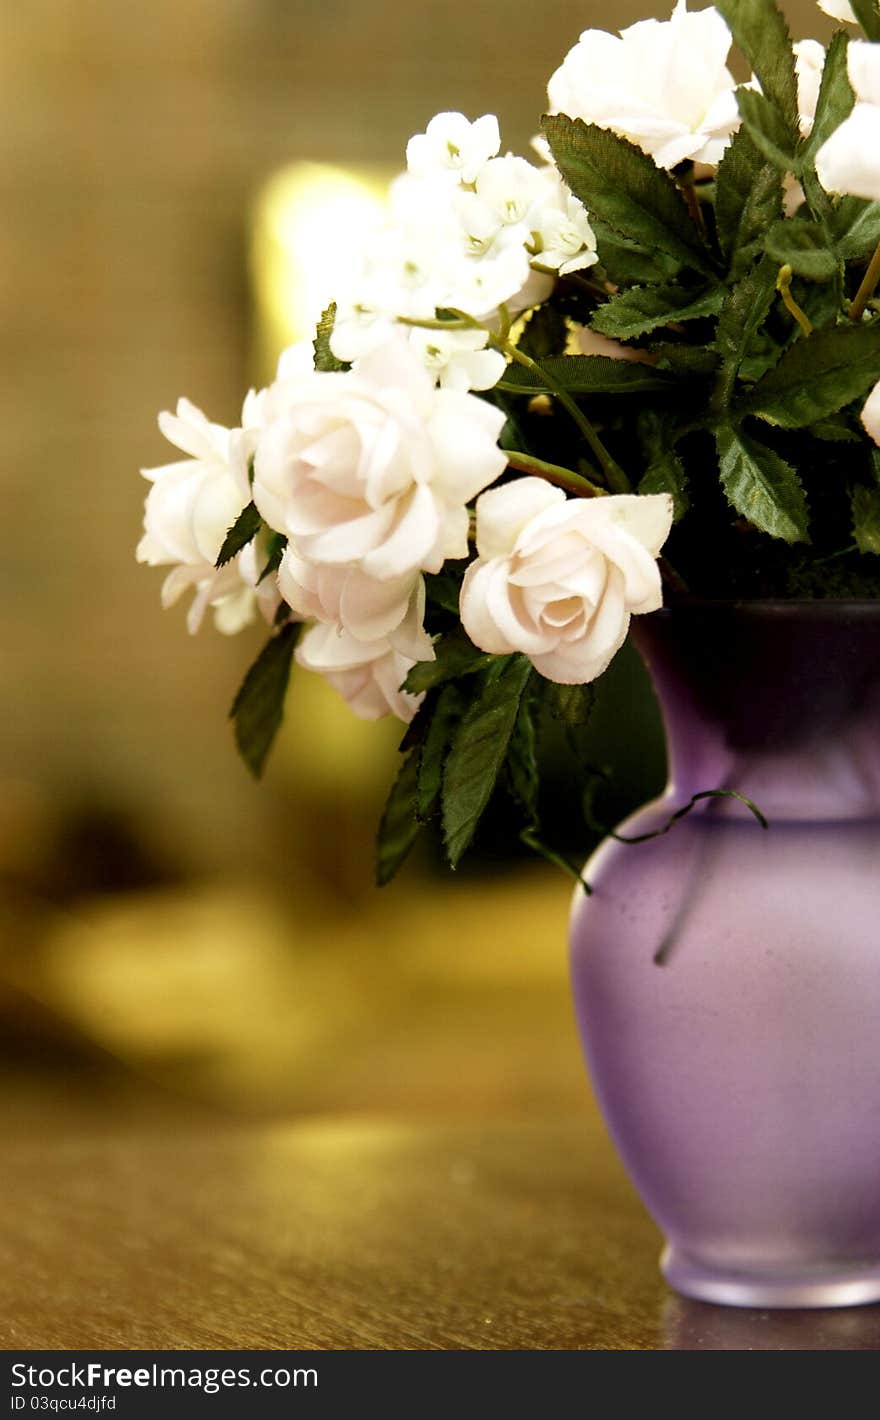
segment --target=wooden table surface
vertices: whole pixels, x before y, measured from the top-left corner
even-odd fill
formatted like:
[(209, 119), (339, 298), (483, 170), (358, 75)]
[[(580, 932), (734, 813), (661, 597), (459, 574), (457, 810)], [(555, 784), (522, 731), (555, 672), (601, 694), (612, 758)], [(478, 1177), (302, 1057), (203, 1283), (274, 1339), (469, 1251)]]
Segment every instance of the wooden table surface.
[(172, 1132), (154, 1128), (3, 1142), (0, 1199), (2, 1317), (0, 1344), (6, 1348), (243, 1348), (880, 1349), (880, 1307), (816, 1313), (759, 1313), (689, 1304), (670, 1295), (657, 1276), (658, 1237), (625, 1178), (597, 1120), (587, 1117), (549, 1122), (417, 1124), (333, 1119), (264, 1126), (227, 1124)]

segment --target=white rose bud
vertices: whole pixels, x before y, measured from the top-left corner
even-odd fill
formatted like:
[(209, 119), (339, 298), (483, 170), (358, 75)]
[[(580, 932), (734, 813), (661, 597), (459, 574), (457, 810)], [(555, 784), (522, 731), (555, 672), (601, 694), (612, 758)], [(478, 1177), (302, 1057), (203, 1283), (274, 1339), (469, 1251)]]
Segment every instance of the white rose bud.
[(857, 100), (850, 114), (819, 150), (816, 156), (816, 168), (819, 179), (826, 191), (860, 197), (875, 201), (880, 200), (880, 44), (849, 42), (847, 53), (849, 79)]
[(267, 524), (292, 538), (299, 554), (310, 562), (352, 566), (380, 582), (440, 568), (446, 558), (467, 556), (468, 502), (501, 475), (507, 460), (496, 443), (505, 419), (503, 413), (476, 396), (451, 389), (437, 389), (418, 356), (404, 340), (395, 339), (366, 357), (356, 370), (346, 373), (305, 373), (277, 383), (268, 394), (265, 409), (267, 424), (257, 444), (253, 498)]
[(658, 166), (669, 169), (686, 159), (716, 165), (740, 122), (733, 77), (726, 64), (732, 35), (714, 7), (688, 14), (684, 0), (679, 0), (669, 21), (645, 20), (628, 27), (618, 36), (596, 29), (585, 31), (551, 79), (547, 89), (551, 110), (611, 129), (651, 154)]
[(867, 432), (875, 443), (880, 447), (880, 381), (874, 387), (865, 404), (861, 414), (861, 421)]
[(662, 605), (661, 581), (656, 560), (672, 525), (673, 510), (670, 495), (622, 495), (568, 500), (561, 490), (528, 476), (483, 494), (477, 502), (477, 559), (467, 570), (462, 587), (460, 607), (463, 626), (476, 646), (492, 654), (525, 653), (542, 676), (562, 684), (584, 684), (601, 675), (625, 640), (631, 615), (654, 611)]

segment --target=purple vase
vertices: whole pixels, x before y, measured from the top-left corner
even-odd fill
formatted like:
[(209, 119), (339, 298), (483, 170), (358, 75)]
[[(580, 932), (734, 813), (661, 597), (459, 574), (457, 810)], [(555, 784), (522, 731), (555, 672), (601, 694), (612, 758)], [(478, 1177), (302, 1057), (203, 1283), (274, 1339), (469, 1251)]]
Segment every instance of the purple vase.
[(606, 840), (585, 869), (594, 895), (576, 895), (570, 931), (574, 998), (589, 1067), (610, 1131), (647, 1206), (667, 1237), (662, 1272), (677, 1291), (702, 1300), (746, 1306), (840, 1306), (880, 1301), (880, 602), (684, 604), (638, 619), (633, 631), (661, 700), (669, 743), (670, 783), (664, 795), (621, 826), (627, 836), (653, 832), (696, 792), (725, 786), (751, 798), (770, 822), (766, 831), (735, 798), (705, 799), (667, 834), (636, 846)]

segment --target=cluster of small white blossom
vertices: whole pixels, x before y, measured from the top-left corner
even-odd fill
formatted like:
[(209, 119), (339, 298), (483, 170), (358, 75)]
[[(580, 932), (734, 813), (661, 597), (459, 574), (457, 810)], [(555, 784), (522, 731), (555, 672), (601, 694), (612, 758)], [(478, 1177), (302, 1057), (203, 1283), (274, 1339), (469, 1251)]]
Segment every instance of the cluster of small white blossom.
[[(535, 477), (520, 478), (493, 489), (509, 460), (498, 444), (505, 415), (475, 393), (496, 385), (507, 363), (497, 332), (515, 315), (547, 298), (555, 277), (572, 275), (597, 262), (596, 241), (586, 209), (569, 193), (552, 161), (540, 166), (501, 152), (497, 119), (444, 112), (408, 143), (406, 172), (393, 187), (390, 225), (367, 249), (350, 293), (339, 302), (330, 348), (351, 370), (317, 372), (307, 346), (284, 353), (273, 385), (246, 399), (239, 429), (220, 428), (185, 400), (159, 420), (163, 434), (188, 458), (151, 471), (139, 560), (170, 567), (161, 595), (165, 606), (194, 589), (187, 625), (195, 632), (209, 606), (221, 631), (233, 633), (260, 611), (271, 624), (282, 606), (309, 625), (296, 650), (300, 664), (325, 674), (362, 717), (412, 717), (420, 700), (401, 688), (410, 667), (435, 655), (424, 625), (425, 575), (470, 555), (474, 503), (476, 555), (463, 578), (461, 621), (476, 646), (491, 653), (523, 652), (542, 675), (562, 683), (584, 683), (601, 674), (625, 638), (630, 616), (657, 609), (663, 601), (657, 559), (672, 522), (669, 495), (570, 498)], [(679, 0), (669, 21), (646, 20), (615, 35), (588, 29), (549, 82), (550, 108), (624, 135), (667, 169), (685, 161), (716, 165), (739, 125), (735, 81), (726, 65), (732, 36), (714, 8), (690, 14)], [(880, 45), (851, 41), (848, 72), (857, 100), (851, 114), (820, 148), (816, 167), (827, 191), (880, 199)], [(824, 60), (823, 47), (808, 39), (795, 47), (801, 133), (812, 130)], [(218, 571), (215, 565), (228, 531), (252, 500), (262, 520), (262, 533)], [(864, 427), (880, 444), (880, 385), (864, 407)], [(287, 539), (279, 568), (268, 573), (271, 534)], [(822, 0), (822, 9), (851, 21), (846, 0)], [(602, 353), (637, 359), (640, 353), (604, 341)], [(438, 312), (465, 313), (443, 329)], [(583, 348), (595, 353), (597, 337), (588, 331)], [(789, 205), (804, 196), (791, 179)]]

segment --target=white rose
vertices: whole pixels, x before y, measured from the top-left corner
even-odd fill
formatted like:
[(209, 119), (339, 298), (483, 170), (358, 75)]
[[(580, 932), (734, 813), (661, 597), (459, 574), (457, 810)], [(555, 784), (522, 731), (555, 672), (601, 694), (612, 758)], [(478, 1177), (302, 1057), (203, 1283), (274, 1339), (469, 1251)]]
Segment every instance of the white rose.
[(819, 180), (826, 191), (860, 197), (875, 201), (880, 200), (880, 45), (862, 41), (849, 43), (847, 53), (849, 79), (857, 101), (850, 114), (820, 149), (816, 156), (816, 167)]
[(363, 642), (388, 638), (397, 650), (415, 660), (433, 660), (432, 642), (421, 626), (424, 605), (424, 585), (420, 575), (378, 581), (366, 576), (358, 568), (313, 563), (301, 557), (293, 547), (287, 547), (278, 570), (278, 584), (281, 595), (298, 617), (334, 624)]
[(688, 14), (684, 0), (679, 0), (669, 21), (644, 20), (622, 31), (619, 37), (601, 30), (586, 30), (547, 86), (551, 110), (614, 130), (653, 156), (658, 166), (669, 169), (686, 159), (711, 164), (717, 163), (740, 122), (733, 77), (726, 65), (732, 35), (714, 7)]
[(877, 383), (868, 397), (861, 414), (861, 420), (867, 432), (877, 445), (880, 446), (880, 382)]
[(266, 424), (256, 447), (253, 498), (267, 524), (292, 538), (299, 554), (308, 561), (357, 567), (366, 576), (384, 581), (423, 571), (438, 571), (446, 558), (467, 556), (468, 502), (500, 475), (507, 461), (496, 443), (505, 419), (499, 410), (470, 394), (437, 388), (406, 341), (395, 339), (365, 358), (356, 370), (346, 373), (307, 373), (278, 382), (266, 396)]
[(661, 582), (656, 559), (672, 525), (672, 499), (667, 495), (621, 495), (568, 500), (561, 491), (536, 478), (525, 477), (482, 495), (477, 504), (477, 559), (467, 570), (462, 587), (460, 607), (463, 626), (476, 646), (492, 654), (525, 653), (542, 676), (563, 684), (585, 684), (601, 675), (625, 640), (631, 615), (649, 612), (662, 606)]
[(266, 557), (257, 569), (258, 549), (254, 543), (219, 572), (214, 566), (227, 533), (250, 498), (247, 463), (257, 438), (255, 426), (260, 417), (262, 397), (251, 392), (244, 403), (242, 428), (231, 430), (210, 422), (202, 412), (184, 398), (178, 402), (176, 414), (160, 413), (159, 426), (166, 439), (190, 457), (175, 463), (141, 471), (152, 485), (145, 504), (144, 533), (136, 551), (137, 560), (149, 565), (173, 567), (162, 587), (163, 607), (174, 605), (186, 589), (197, 592), (188, 612), (187, 625), (192, 634), (199, 628), (207, 606), (215, 607), (215, 623), (220, 631), (233, 633), (252, 620), (257, 607), (270, 620), (280, 599), (271, 581), (255, 586)]
[(822, 12), (832, 18), (845, 23), (856, 23), (856, 18), (849, 0), (817, 0), (818, 6)]

